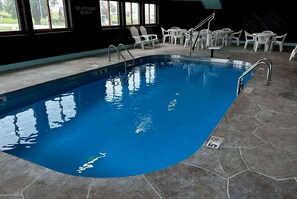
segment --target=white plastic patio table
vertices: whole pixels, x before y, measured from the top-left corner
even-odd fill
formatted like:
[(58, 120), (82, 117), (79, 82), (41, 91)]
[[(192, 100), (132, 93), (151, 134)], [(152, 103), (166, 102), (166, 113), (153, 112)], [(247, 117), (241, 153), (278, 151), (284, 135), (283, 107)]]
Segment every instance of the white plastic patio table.
[(171, 36), (171, 44), (173, 44), (173, 39), (174, 41), (173, 36), (174, 32), (177, 30), (182, 31), (186, 31), (186, 29), (176, 28), (172, 29), (168, 29), (168, 31)]
[(227, 44), (228, 46), (230, 42), (230, 38), (229, 40), (231, 33), (235, 32), (232, 30), (218, 30), (221, 34), (221, 35), (227, 39)]

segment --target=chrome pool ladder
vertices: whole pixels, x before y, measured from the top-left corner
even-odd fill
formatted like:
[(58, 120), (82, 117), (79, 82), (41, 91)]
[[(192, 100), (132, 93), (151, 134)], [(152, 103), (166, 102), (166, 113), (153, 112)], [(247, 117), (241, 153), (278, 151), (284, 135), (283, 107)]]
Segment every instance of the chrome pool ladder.
[(111, 61), (110, 49), (113, 48), (117, 51), (118, 55), (118, 59), (120, 59), (120, 55), (124, 60), (125, 66), (125, 76), (127, 72), (127, 62), (127, 61), (125, 57), (123, 55), (120, 50), (120, 47), (123, 47), (128, 53), (132, 58), (132, 63), (128, 65), (129, 66), (133, 66), (134, 64), (134, 57), (130, 52), (125, 46), (126, 45), (124, 45), (120, 43), (117, 47), (113, 45), (111, 45), (108, 47), (108, 51), (109, 61)]
[(259, 60), (245, 71), (238, 79), (237, 86), (237, 97), (243, 89), (243, 78), (255, 68), (260, 65), (263, 64), (267, 66), (267, 85), (266, 83), (267, 87), (269, 85), (269, 81), (271, 81), (272, 71), (272, 63), (268, 58), (264, 58)]

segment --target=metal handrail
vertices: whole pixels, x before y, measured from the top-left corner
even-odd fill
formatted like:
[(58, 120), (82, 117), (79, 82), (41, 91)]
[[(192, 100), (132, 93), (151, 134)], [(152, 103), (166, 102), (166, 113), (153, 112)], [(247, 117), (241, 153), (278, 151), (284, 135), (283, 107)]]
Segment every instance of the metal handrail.
[(243, 89), (243, 78), (249, 73), (256, 67), (260, 65), (261, 64), (263, 64), (267, 66), (267, 86), (269, 85), (269, 81), (271, 81), (272, 71), (272, 63), (269, 59), (265, 58), (258, 60), (257, 62), (250, 67), (238, 78), (237, 87), (237, 97)]
[(123, 44), (119, 44), (118, 47), (114, 46), (115, 45), (111, 45), (108, 47), (108, 51), (109, 61), (111, 61), (110, 50), (110, 48), (113, 48), (117, 51), (118, 55), (118, 59), (120, 59), (120, 55), (124, 60), (125, 66), (125, 76), (127, 72), (127, 61), (125, 57), (123, 55), (119, 50), (118, 48), (121, 46), (123, 46), (128, 52), (132, 57), (133, 59), (133, 66), (134, 64), (134, 58), (133, 56)]
[[(212, 20), (213, 18), (214, 20), (215, 14), (216, 13), (213, 13), (205, 19), (193, 28), (195, 30), (196, 30), (207, 22)], [(208, 27), (209, 29), (209, 24)]]
[(120, 43), (117, 48), (119, 49), (121, 46), (125, 48), (125, 49), (129, 54), (132, 58), (133, 62), (133, 66), (134, 64), (134, 57), (126, 47), (125, 45)]
[(113, 48), (117, 51), (118, 55), (118, 59), (120, 59), (120, 53), (117, 48), (116, 46), (112, 45), (111, 44), (108, 48), (108, 49), (109, 63), (111, 61), (110, 48)]
[[(208, 22), (208, 29), (207, 27), (208, 31), (210, 27), (210, 22), (214, 19), (215, 15), (215, 13), (212, 13), (211, 15), (206, 18), (201, 22), (197, 25), (189, 30), (190, 38), (190, 42), (189, 55), (191, 55), (191, 52), (195, 50), (194, 49), (198, 39), (198, 35), (195, 40), (194, 45), (192, 45), (193, 32), (199, 28), (203, 25)], [(208, 38), (207, 39), (208, 41)]]

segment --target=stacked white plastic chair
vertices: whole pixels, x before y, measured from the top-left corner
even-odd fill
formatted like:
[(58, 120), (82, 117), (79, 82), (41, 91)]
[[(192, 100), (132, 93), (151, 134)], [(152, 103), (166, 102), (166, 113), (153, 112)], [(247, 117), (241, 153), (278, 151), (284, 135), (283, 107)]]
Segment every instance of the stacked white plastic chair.
[(221, 30), (223, 33), (224, 38), (224, 42), (225, 46), (232, 44), (231, 43), (231, 33), (233, 32), (231, 28), (222, 28)]
[[(200, 44), (200, 48), (202, 49), (207, 48), (207, 47), (212, 45), (213, 41), (212, 40), (212, 31), (207, 29), (202, 29), (201, 31), (200, 29), (199, 36), (198, 35), (199, 39), (198, 40)], [(198, 43), (197, 45), (199, 45)]]
[[(189, 30), (184, 31), (185, 38), (184, 47), (186, 47), (190, 45), (191, 43), (190, 37), (190, 33), (191, 29)], [(192, 37), (192, 43), (194, 43), (196, 39), (197, 36), (198, 38), (199, 32), (200, 31), (194, 31)], [(196, 47), (197, 47), (197, 43), (199, 43), (199, 41), (198, 41), (195, 46)]]
[(268, 36), (264, 33), (260, 34), (258, 34), (256, 35), (255, 44), (254, 51), (256, 52), (259, 46), (260, 45), (264, 45), (264, 52), (267, 52), (269, 49), (269, 43), (270, 39), (269, 36)]
[(223, 45), (228, 43), (228, 39), (223, 33), (221, 30), (216, 30), (212, 32), (212, 36), (211, 41), (212, 41), (210, 45), (211, 46), (223, 46)]
[(182, 29), (178, 29), (180, 28), (176, 29), (173, 33), (173, 40), (175, 41), (173, 41), (175, 45), (176, 45), (179, 40), (180, 45), (181, 44), (183, 44), (184, 38), (184, 30)]

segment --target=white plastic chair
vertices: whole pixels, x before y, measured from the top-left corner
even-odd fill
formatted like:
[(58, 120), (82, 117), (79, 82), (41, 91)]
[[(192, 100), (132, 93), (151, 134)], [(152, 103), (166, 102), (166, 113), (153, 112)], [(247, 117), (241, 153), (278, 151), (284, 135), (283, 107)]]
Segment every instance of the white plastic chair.
[(170, 43), (173, 44), (174, 42), (174, 31), (181, 28), (178, 28), (180, 27), (174, 26), (170, 28), (169, 27), (168, 31), (170, 35)]
[(231, 33), (230, 40), (231, 40), (230, 45), (232, 42), (232, 40), (235, 40), (237, 44), (238, 47), (239, 45), (239, 43), (242, 32), (242, 30), (239, 31)]
[(163, 38), (162, 37), (163, 43), (164, 44), (165, 43), (167, 38), (168, 38), (168, 41), (170, 44), (171, 40), (170, 42), (171, 38), (171, 35), (169, 31), (164, 29), (165, 28), (161, 27)]
[(244, 31), (245, 35), (245, 44), (244, 48), (245, 50), (247, 46), (250, 42), (251, 43), (254, 45), (255, 41), (255, 39), (254, 35), (249, 33), (246, 31)]
[(269, 30), (264, 30), (266, 31), (262, 31), (262, 33), (269, 33), (274, 34), (274, 32)]
[(179, 40), (180, 44), (183, 44), (184, 34), (184, 30), (182, 29), (176, 29), (173, 33), (173, 38), (175, 46), (177, 44), (177, 40), (178, 42)]
[(277, 44), (279, 45), (279, 51), (282, 52), (283, 50), (283, 43), (287, 35), (287, 33), (284, 34), (279, 36), (274, 36), (272, 39), (270, 49), (271, 51), (276, 43)]
[(137, 28), (133, 26), (130, 27), (130, 32), (132, 36), (132, 37), (135, 41), (134, 48), (138, 45), (140, 45), (143, 50), (144, 48), (144, 47), (146, 44), (151, 45), (151, 43), (154, 48), (154, 42), (153, 42), (150, 40), (148, 40), (142, 36), (139, 35), (139, 32)]
[(140, 26), (140, 31), (142, 35), (145, 39), (149, 41), (149, 40), (153, 42), (154, 43), (159, 43), (158, 37), (157, 34), (148, 34), (146, 28), (144, 26)]
[[(200, 44), (200, 48), (202, 49), (207, 48), (207, 47), (212, 45), (213, 42), (212, 37), (212, 31), (207, 29), (203, 29), (201, 30), (200, 31), (198, 37), (199, 37), (198, 40)], [(197, 46), (198, 47), (199, 47), (198, 43)]]
[(184, 45), (184, 47), (187, 47), (190, 43), (190, 31), (186, 30), (187, 31), (184, 31), (185, 40)]
[(255, 44), (254, 51), (256, 52), (259, 46), (260, 45), (264, 45), (264, 52), (267, 52), (269, 50), (269, 46), (270, 36), (268, 36), (264, 33), (265, 34), (261, 33), (263, 34), (258, 34), (256, 35)]
[(218, 44), (222, 46), (226, 43), (228, 43), (225, 41), (229, 38), (226, 38), (224, 34), (223, 34), (221, 30), (216, 30), (212, 32), (212, 39), (211, 37), (212, 42), (211, 42), (210, 46), (218, 46)]
[[(186, 47), (190, 45), (190, 30), (185, 30), (187, 31), (184, 31), (185, 38), (184, 47)], [(199, 31), (194, 31), (192, 37), (192, 44), (195, 42), (197, 35), (198, 37)], [(197, 42), (195, 46), (196, 48), (197, 46)]]
[(231, 28), (222, 28), (221, 30), (223, 34), (224, 38), (224, 43), (226, 46), (231, 44), (231, 33), (233, 32)]
[(292, 50), (289, 60), (292, 60), (294, 58), (297, 51), (297, 44), (293, 50)]
[(223, 28), (220, 30), (225, 31), (233, 31), (229, 28)]

